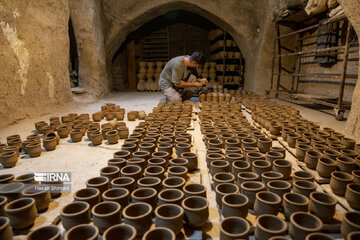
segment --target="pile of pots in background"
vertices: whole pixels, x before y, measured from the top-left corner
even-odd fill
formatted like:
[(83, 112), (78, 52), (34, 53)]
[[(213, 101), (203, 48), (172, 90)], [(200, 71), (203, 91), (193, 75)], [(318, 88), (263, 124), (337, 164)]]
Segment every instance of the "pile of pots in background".
[[(237, 101), (229, 103), (223, 102), (204, 102), (199, 116), (203, 139), (207, 148), (207, 154), (206, 161), (213, 180), (213, 184), (216, 194), (216, 201), (223, 217), (220, 228), (220, 239), (247, 239), (252, 231), (246, 218), (249, 212), (256, 216), (256, 223), (254, 234), (256, 239), (268, 239), (272, 237), (285, 236), (288, 232), (293, 239), (332, 239), (332, 237), (321, 232), (325, 224), (331, 224), (336, 210), (337, 199), (328, 193), (318, 191), (313, 174), (307, 171), (300, 171), (292, 172), (292, 162), (286, 159), (286, 150), (281, 147), (273, 147), (271, 137), (267, 137), (262, 131), (250, 123), (241, 111), (242, 103), (252, 111), (251, 115), (256, 122), (268, 129), (275, 127), (278, 132), (273, 135), (284, 133), (286, 129), (294, 128), (294, 134), (300, 126), (314, 134), (314, 140), (322, 139), (326, 136), (336, 138), (337, 132), (327, 135), (326, 129), (321, 130), (314, 124), (300, 117), (298, 111), (287, 106), (283, 106), (256, 96), (249, 95), (242, 97), (237, 97)], [(335, 194), (342, 195), (349, 191), (356, 201), (346, 199), (353, 203), (352, 207), (359, 209), (357, 205), (360, 199), (359, 183), (352, 183), (355, 177), (336, 164), (330, 182), (331, 188)], [(355, 231), (360, 231), (360, 212), (352, 211), (344, 214), (341, 226), (341, 235), (355, 239), (360, 235)], [(338, 162), (345, 158), (354, 164), (353, 168), (358, 168), (355, 163), (358, 154), (351, 161), (345, 153), (354, 152), (339, 148), (339, 157), (334, 161)], [(301, 144), (311, 144), (311, 139), (306, 139), (301, 133), (297, 133), (300, 139), (305, 139)], [(344, 145), (349, 139), (342, 137), (335, 146)], [(291, 144), (297, 145), (291, 134), (285, 138)], [(318, 158), (330, 159), (321, 151)], [(341, 193), (334, 189), (341, 189)], [(288, 228), (286, 221), (290, 222)], [(350, 145), (354, 148), (354, 142)]]

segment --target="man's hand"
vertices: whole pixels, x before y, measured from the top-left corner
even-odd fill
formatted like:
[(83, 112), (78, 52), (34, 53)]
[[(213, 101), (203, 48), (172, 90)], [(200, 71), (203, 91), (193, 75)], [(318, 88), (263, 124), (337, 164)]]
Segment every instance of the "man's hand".
[(201, 85), (207, 85), (208, 82), (206, 78), (203, 78), (201, 79), (198, 80), (203, 84)]

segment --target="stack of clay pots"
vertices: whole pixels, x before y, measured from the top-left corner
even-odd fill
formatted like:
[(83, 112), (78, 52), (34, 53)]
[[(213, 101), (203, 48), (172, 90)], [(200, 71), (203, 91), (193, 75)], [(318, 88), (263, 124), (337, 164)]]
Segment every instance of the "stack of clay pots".
[(159, 61), (155, 62), (145, 62), (141, 61), (140, 63), (139, 61), (139, 71), (137, 75), (138, 80), (137, 89), (140, 91), (145, 91), (143, 90), (150, 91), (154, 91), (158, 90), (158, 83), (159, 77), (163, 67), (163, 62)]
[(228, 89), (223, 87), (222, 85), (214, 85), (213, 88), (213, 92), (209, 92), (206, 94), (204, 94), (204, 93), (199, 96), (199, 99), (201, 103), (206, 102), (221, 102), (219, 103), (227, 102), (231, 102), (232, 98), (232, 94), (230, 94)]
[[(319, 190), (310, 171), (292, 171), (292, 162), (286, 159), (286, 153), (285, 148), (273, 146), (272, 136), (267, 134), (268, 130), (274, 135), (282, 135), (290, 147), (306, 145), (311, 147), (305, 151), (304, 162), (308, 162), (307, 166), (316, 169), (329, 165), (331, 178), (330, 185), (333, 192), (338, 195), (348, 195), (347, 201), (353, 209), (358, 209), (356, 205), (359, 201), (359, 183), (352, 183), (356, 174), (359, 176), (356, 163), (358, 159), (358, 153), (354, 150), (355, 142), (334, 132), (327, 134), (330, 130), (326, 128), (322, 130), (313, 123), (300, 117), (298, 111), (290, 107), (283, 106), (254, 95), (244, 95), (241, 100), (229, 103), (223, 102), (203, 102), (202, 110), (199, 116), (203, 139), (207, 149), (206, 161), (213, 181), (213, 187), (216, 193), (216, 202), (221, 211), (224, 218), (220, 228), (220, 239), (248, 238), (250, 231), (250, 227), (246, 219), (250, 208), (257, 217), (254, 234), (256, 239), (267, 239), (274, 236), (285, 236), (288, 230), (290, 235), (293, 239), (304, 239), (311, 233), (320, 232), (324, 224), (332, 223), (336, 210), (337, 200), (335, 196)], [(360, 212), (352, 212), (346, 221), (342, 222), (341, 232), (345, 237), (352, 231), (360, 231), (360, 226), (356, 221), (360, 219)], [(331, 150), (341, 151), (334, 161), (324, 160), (326, 151), (331, 146), (336, 149)], [(250, 110), (253, 120), (259, 124), (260, 128), (250, 123), (241, 111), (242, 103)], [(327, 140), (333, 140), (338, 138), (337, 145), (324, 146)], [(282, 212), (285, 218), (279, 217), (278, 212)], [(285, 221), (290, 221), (289, 230)]]
[[(86, 188), (81, 189), (74, 194), (74, 202), (69, 204), (62, 209), (61, 214), (62, 223), (67, 232), (66, 235), (69, 240), (73, 232), (84, 232), (88, 231), (97, 236), (98, 232), (105, 239), (114, 239), (122, 235), (142, 237), (145, 239), (165, 239), (175, 239), (185, 225), (192, 228), (198, 228), (205, 224), (209, 215), (209, 204), (206, 198), (206, 188), (200, 184), (187, 184), (188, 172), (198, 170), (197, 154), (192, 151), (192, 135), (187, 132), (187, 128), (191, 125), (192, 105), (189, 101), (173, 105), (160, 103), (145, 118), (125, 140), (120, 151), (115, 152), (112, 159), (108, 159), (108, 165), (99, 170), (99, 175), (86, 180)], [(153, 222), (155, 222), (156, 230), (149, 230)], [(92, 219), (93, 224), (89, 225)]]

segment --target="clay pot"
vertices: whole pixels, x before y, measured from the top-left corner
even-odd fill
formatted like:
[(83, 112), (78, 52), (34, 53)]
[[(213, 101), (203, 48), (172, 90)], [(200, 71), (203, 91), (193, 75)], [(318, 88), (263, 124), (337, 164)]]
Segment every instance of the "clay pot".
[(35, 219), (37, 216), (37, 212), (36, 208), (35, 201), (33, 198), (22, 198), (9, 202), (5, 207), (5, 214), (8, 219), (9, 217), (11, 227), (14, 229), (23, 229), (29, 227), (34, 223)]
[(73, 142), (80, 142), (82, 139), (83, 135), (81, 130), (79, 129), (73, 129), (73, 131), (72, 129), (70, 133), (70, 137), (72, 141)]
[[(243, 161), (245, 160), (244, 155), (239, 153), (234, 152), (228, 153), (228, 151), (225, 156), (225, 160), (229, 162), (230, 166), (231, 166), (234, 161), (238, 161), (239, 160)], [(229, 149), (226, 149), (227, 152)]]
[(129, 195), (130, 195), (128, 190), (124, 188), (118, 187), (120, 188), (116, 188), (110, 189), (108, 190), (103, 193), (102, 197), (105, 202), (107, 201), (116, 202), (121, 205), (121, 209), (124, 209), (129, 203)]
[(262, 182), (254, 181), (248, 181), (246, 182), (245, 182), (240, 185), (241, 193), (247, 196), (249, 200), (249, 208), (252, 209), (254, 208), (254, 205), (256, 197), (256, 193), (260, 192), (265, 190), (265, 186)]
[(52, 151), (56, 149), (57, 143), (57, 142), (55, 137), (46, 137), (43, 141), (43, 146), (46, 150), (47, 151)]
[(154, 239), (161, 240), (175, 240), (176, 238), (174, 232), (167, 228), (161, 227), (153, 229), (147, 231), (144, 235), (142, 239), (143, 240), (150, 240)]
[(5, 206), (7, 203), (7, 198), (4, 196), (0, 196), (0, 216), (5, 216), (5, 214), (4, 210)]
[(360, 170), (354, 170), (353, 169), (352, 174), (354, 178), (354, 183), (356, 183), (360, 184)]
[(149, 204), (154, 208), (157, 204), (157, 192), (155, 189), (151, 188), (139, 188), (135, 190), (131, 193), (132, 202), (133, 201), (135, 203), (140, 202), (144, 202)]
[(10, 226), (10, 220), (8, 218), (4, 217), (0, 217), (0, 239), (5, 240), (11, 240), (13, 239), (12, 232)]
[(310, 181), (304, 180), (295, 180), (293, 183), (293, 192), (296, 193), (302, 194), (305, 196), (309, 197), (311, 193), (315, 191), (317, 187), (316, 184)]
[(168, 177), (181, 177), (185, 179), (187, 178), (188, 169), (186, 167), (182, 166), (172, 166), (174, 167), (169, 167), (168, 170)]
[(207, 199), (203, 197), (195, 196), (185, 198), (182, 202), (182, 207), (184, 210), (184, 218), (186, 225), (190, 226), (191, 227), (202, 227), (206, 222), (209, 216), (209, 203)]
[(343, 137), (342, 139), (341, 137), (341, 144), (343, 144), (344, 145), (346, 149), (354, 149), (356, 144), (356, 141), (354, 139), (348, 138)]
[(128, 121), (135, 121), (137, 117), (137, 112), (135, 111), (131, 111), (127, 113), (127, 117)]
[(173, 151), (172, 147), (173, 149), (173, 145), (170, 143), (158, 143), (158, 151), (163, 151), (169, 153), (169, 156), (172, 156)]
[(22, 183), (19, 182), (15, 183), (10, 183), (0, 186), (0, 195), (6, 197), (8, 202), (11, 202), (22, 197), (22, 192), (24, 188), (25, 185)]
[(351, 183), (346, 186), (345, 198), (351, 207), (355, 209), (360, 210), (360, 184), (355, 183)]
[(314, 179), (314, 175), (311, 173), (307, 171), (303, 171), (299, 170), (301, 171), (295, 171), (294, 174), (294, 180), (304, 180), (313, 181)]
[(67, 125), (62, 125), (58, 127), (57, 126), (57, 130), (56, 128), (58, 134), (60, 138), (67, 138), (71, 130), (71, 128)]
[(13, 174), (1, 174), (0, 177), (0, 184), (11, 183), (15, 180), (14, 179), (15, 175)]
[(136, 230), (133, 226), (126, 224), (118, 224), (109, 228), (104, 232), (103, 236), (103, 240), (134, 240), (136, 237)]
[(3, 166), (3, 167), (7, 168), (14, 167), (16, 164), (18, 160), (18, 156), (16, 152), (14, 151), (10, 151), (8, 152), (4, 152), (0, 153), (0, 162)]
[(121, 148), (121, 150), (126, 151), (127, 151), (131, 154), (132, 154), (136, 151), (138, 147), (136, 143), (124, 143)]
[(290, 192), (292, 186), (291, 183), (288, 182), (283, 180), (271, 180), (273, 181), (269, 181), (266, 186), (268, 187), (269, 191), (275, 194), (276, 194), (281, 198), (282, 198), (284, 194)]
[(245, 138), (241, 140), (243, 150), (246, 147), (257, 147), (257, 140), (253, 138)]
[(149, 159), (151, 154), (149, 153), (151, 152), (145, 151), (137, 151), (132, 153), (134, 159), (135, 158), (141, 158), (146, 160), (147, 162)]
[(90, 139), (93, 145), (100, 145), (102, 143), (103, 137), (101, 133), (99, 132), (95, 132), (91, 134), (91, 138)]
[[(108, 140), (109, 144), (114, 144), (118, 143), (119, 138), (118, 131), (116, 130), (113, 130), (106, 132), (106, 139)], [(100, 232), (102, 231), (99, 228)]]
[(127, 189), (130, 193), (134, 190), (135, 186), (135, 182), (136, 183), (134, 179), (130, 177), (118, 177), (120, 178), (113, 179), (111, 182), (111, 188), (123, 188)]
[(39, 183), (34, 181), (34, 173), (28, 173), (26, 174), (25, 174), (18, 176), (14, 179), (14, 182), (20, 182), (26, 184), (28, 184)]
[(181, 205), (181, 203), (184, 197), (184, 193), (178, 189), (166, 189), (162, 191), (161, 191), (158, 196), (159, 200), (159, 205), (166, 204), (174, 204)]
[(177, 189), (181, 190), (185, 184), (185, 179), (180, 177), (168, 177), (162, 181), (162, 186), (163, 184), (164, 189)]
[(298, 212), (307, 212), (308, 210), (309, 201), (308, 197), (305, 196), (301, 194), (295, 193), (285, 193), (283, 196), (283, 209), (284, 215), (286, 220), (289, 220), (290, 217), (293, 213)]
[(233, 183), (235, 179), (235, 176), (233, 174), (224, 172), (220, 172), (213, 175), (213, 179), (214, 189), (218, 184), (225, 183)]
[(137, 202), (139, 203), (134, 203), (127, 206), (123, 211), (124, 222), (132, 226), (136, 229), (137, 236), (142, 236), (150, 227), (152, 223), (152, 215), (151, 215), (153, 210), (150, 204), (142, 202)]
[(168, 161), (170, 157), (169, 153), (161, 151), (156, 151), (158, 152), (153, 152), (151, 156), (153, 158), (162, 158), (166, 160), (167, 161)]
[(309, 211), (314, 214), (322, 220), (322, 222), (328, 222), (332, 219), (334, 214), (335, 214), (335, 207), (337, 203), (337, 200), (328, 194), (320, 192), (313, 192), (310, 194), (310, 198)]
[(146, 166), (146, 160), (142, 158), (131, 158), (127, 160), (126, 161), (126, 166), (138, 166), (140, 167), (142, 172), (143, 172)]
[(157, 177), (143, 177), (137, 181), (138, 187), (139, 188), (153, 188), (158, 192), (160, 191), (161, 187), (161, 179)]
[(341, 228), (340, 226), (341, 233), (344, 237), (344, 238), (348, 237), (348, 235), (355, 231), (360, 231), (360, 212), (354, 211), (349, 211), (344, 214), (342, 219)]
[(274, 236), (285, 236), (287, 228), (286, 222), (280, 218), (276, 216), (266, 214), (259, 216), (256, 220), (256, 226), (254, 231), (255, 239), (269, 239)]
[(303, 212), (296, 212), (291, 215), (290, 218), (289, 235), (295, 240), (301, 240), (305, 239), (308, 234), (315, 232), (320, 232), (323, 226), (323, 224), (321, 220), (317, 217), (316, 216), (309, 213)]
[(256, 160), (252, 162), (252, 171), (256, 173), (257, 173), (260, 177), (262, 173), (266, 172), (271, 170), (271, 163), (269, 161), (263, 160)]
[(331, 173), (330, 186), (331, 189), (333, 193), (342, 196), (346, 195), (345, 194), (347, 184), (351, 183), (353, 181), (354, 177), (348, 173), (339, 171), (335, 171)]
[(256, 193), (256, 198), (254, 204), (254, 211), (256, 216), (261, 216), (259, 215), (266, 214), (277, 215), (282, 201), (281, 197), (274, 193), (266, 191), (261, 191)]
[(100, 192), (100, 196), (102, 196), (103, 192), (104, 192), (109, 188), (109, 184), (110, 182), (108, 178), (101, 176), (100, 177), (96, 177), (88, 179), (86, 182), (86, 187), (90, 187), (98, 189)]
[(190, 151), (191, 145), (187, 143), (177, 143), (175, 146), (176, 153), (178, 157), (181, 157), (181, 154), (187, 152), (192, 152)]
[(284, 147), (273, 147), (275, 146), (271, 147), (270, 151), (273, 152), (278, 152), (282, 153), (284, 158), (286, 157), (286, 151)]
[(346, 156), (352, 158), (354, 158), (358, 156), (358, 152), (354, 150), (346, 149), (341, 149), (340, 151), (341, 155)]
[(48, 207), (51, 199), (51, 195), (49, 189), (42, 190), (38, 190), (36, 186), (30, 186), (25, 189), (24, 189), (22, 193), (23, 197), (32, 198), (35, 200), (35, 204), (38, 212), (40, 212), (45, 211)]
[(355, 161), (354, 159), (346, 156), (340, 156), (336, 158), (337, 166), (338, 169), (343, 172), (350, 173), (354, 170), (356, 166)]
[(109, 179), (110, 182), (114, 179), (120, 176), (120, 169), (118, 167), (114, 166), (109, 166), (105, 167), (101, 169), (100, 170), (100, 175)]
[(175, 159), (171, 159), (169, 162), (170, 167), (175, 166), (182, 166), (186, 168), (188, 168), (188, 160), (185, 158), (173, 158)]
[(248, 162), (240, 160), (237, 160), (232, 163), (231, 172), (232, 172), (234, 176), (236, 176), (241, 172), (247, 172), (251, 171), (251, 166)]
[(222, 184), (218, 184), (215, 188), (216, 196), (216, 201), (219, 207), (221, 208), (222, 204), (222, 197), (225, 195), (234, 193), (238, 193), (239, 191), (239, 187), (236, 185), (232, 183), (220, 183)]
[(158, 206), (155, 210), (155, 224), (156, 228), (160, 227), (164, 227), (171, 230), (175, 233), (175, 235), (179, 234), (183, 226), (184, 210), (179, 205), (173, 204), (164, 204), (160, 206)]
[(89, 203), (90, 209), (98, 203), (100, 202), (100, 192), (98, 189), (89, 187), (90, 188), (84, 188), (79, 190), (74, 193), (74, 201), (81, 201)]
[[(265, 162), (265, 157), (264, 157), (265, 155), (261, 153), (257, 152), (249, 152), (245, 154), (246, 157), (246, 161), (250, 163), (251, 165), (254, 161), (259, 160), (264, 160)], [(267, 161), (270, 163), (270, 169), (271, 167), (271, 162)]]
[(155, 144), (153, 143), (142, 143), (140, 144), (139, 145), (139, 151), (146, 151), (150, 153), (150, 156), (155, 150)]
[(119, 127), (121, 128), (117, 128), (118, 134), (120, 139), (126, 139), (129, 135), (129, 129), (126, 127)]
[(65, 240), (75, 240), (82, 239), (93, 240), (97, 240), (98, 238), (99, 231), (97, 227), (92, 225), (86, 224), (80, 224), (82, 225), (78, 225), (70, 229), (65, 235)]
[(139, 166), (133, 165), (129, 165), (131, 166), (126, 166), (122, 168), (120, 172), (122, 178), (123, 177), (130, 177), (134, 179), (136, 181), (141, 178), (142, 174), (142, 170)]
[(301, 135), (295, 132), (293, 133), (289, 133), (287, 134), (287, 138), (286, 140), (289, 146), (289, 147), (294, 148), (295, 148), (296, 140), (302, 137), (301, 136)]
[(109, 159), (107, 162), (109, 167), (110, 166), (114, 166), (119, 168), (120, 169), (126, 165), (126, 160), (122, 158), (112, 158), (114, 159)]
[(212, 161), (210, 165), (210, 173), (213, 175), (219, 172), (228, 172), (229, 170), (229, 162), (221, 160), (214, 160), (216, 161)]
[(92, 209), (93, 222), (96, 227), (98, 227), (100, 234), (101, 234), (107, 229), (112, 226), (121, 222), (121, 213), (120, 211), (121, 207), (119, 203), (111, 201), (105, 201), (107, 202), (102, 202), (95, 205)]
[(304, 144), (300, 144), (296, 146), (296, 158), (300, 161), (304, 161), (306, 154), (307, 151), (311, 151), (312, 149), (313, 148), (309, 145)]
[(235, 216), (231, 216), (226, 218), (222, 220), (220, 227), (220, 238), (221, 240), (242, 239), (248, 239), (250, 232), (250, 225), (244, 218)]
[(62, 239), (61, 236), (61, 232), (60, 228), (54, 225), (48, 225), (46, 226), (40, 227), (32, 231), (28, 234), (26, 239), (29, 240), (50, 239), (48, 240), (58, 240)]
[(315, 169), (318, 162), (318, 160), (321, 156), (321, 153), (317, 151), (313, 150), (309, 150), (308, 152), (307, 150), (305, 156), (304, 161), (307, 167), (311, 169)]
[(114, 159), (115, 158), (121, 158), (126, 159), (126, 160), (130, 158), (131, 153), (129, 151), (125, 150), (121, 150), (116, 152), (113, 154)]
[(270, 138), (264, 137), (259, 137), (257, 140), (257, 146), (259, 149), (261, 153), (265, 153), (269, 151), (270, 151), (270, 149), (272, 145), (272, 140)]
[(335, 238), (331, 237), (331, 236), (324, 233), (312, 233), (307, 235), (305, 240), (335, 240)]
[(162, 180), (163, 178), (164, 180), (164, 175), (165, 169), (163, 167), (159, 166), (150, 166), (145, 169), (145, 176), (148, 177), (156, 177)]
[(222, 197), (222, 214), (225, 218), (233, 216), (241, 217), (242, 218), (246, 218), (248, 213), (248, 204), (249, 200), (248, 199), (245, 195), (237, 193), (233, 193), (231, 194), (227, 194)]
[(337, 162), (334, 160), (330, 158), (324, 157), (320, 157), (322, 158), (319, 158), (316, 168), (317, 173), (318, 171), (319, 176), (326, 178), (330, 177), (332, 172), (336, 170)]
[(261, 179), (262, 181), (265, 185), (266, 186), (268, 182), (274, 180), (278, 180), (283, 179), (283, 174), (278, 172), (270, 171), (266, 171), (268, 172), (263, 172), (261, 175)]
[(181, 155), (181, 157), (187, 159), (188, 161), (188, 169), (189, 171), (193, 171), (198, 169), (198, 159), (196, 153), (188, 152), (183, 152)]
[(273, 168), (272, 166), (273, 171), (278, 172), (282, 174), (283, 174), (284, 179), (288, 179), (290, 176), (292, 169), (292, 163), (288, 160), (282, 159), (278, 159), (274, 161), (273, 162)]
[(81, 224), (85, 224), (90, 222), (90, 216), (91, 218), (90, 211), (90, 206), (87, 202), (77, 201), (69, 204), (64, 207), (61, 211), (60, 215), (63, 227), (67, 230)]
[(242, 183), (249, 181), (255, 181), (259, 180), (259, 175), (257, 173), (251, 172), (240, 172), (237, 176), (237, 183), (240, 187)]

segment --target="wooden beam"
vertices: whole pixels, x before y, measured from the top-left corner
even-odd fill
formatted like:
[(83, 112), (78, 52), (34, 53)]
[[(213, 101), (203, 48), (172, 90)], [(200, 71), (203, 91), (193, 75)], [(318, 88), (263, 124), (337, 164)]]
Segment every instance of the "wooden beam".
[(126, 47), (127, 57), (128, 78), (128, 83), (129, 89), (136, 89), (137, 85), (136, 72), (135, 50), (135, 42), (134, 40), (130, 42), (129, 42)]

